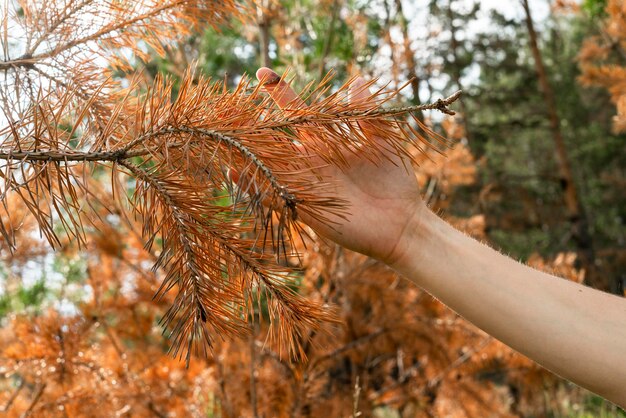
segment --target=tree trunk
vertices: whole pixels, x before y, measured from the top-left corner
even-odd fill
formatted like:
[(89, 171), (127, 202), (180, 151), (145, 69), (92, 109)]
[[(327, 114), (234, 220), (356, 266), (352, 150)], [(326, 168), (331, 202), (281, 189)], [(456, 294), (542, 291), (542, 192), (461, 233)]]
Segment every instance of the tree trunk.
[(334, 0), (331, 9), (331, 19), (329, 25), (327, 36), (324, 43), (322, 54), (319, 60), (318, 71), (318, 80), (322, 80), (326, 74), (326, 60), (331, 50), (334, 38), (335, 28), (336, 23), (339, 13), (340, 5), (338, 0)]
[(529, 36), (529, 43), (535, 63), (535, 67), (547, 109), (550, 127), (555, 147), (555, 158), (558, 166), (561, 185), (564, 195), (567, 217), (572, 225), (572, 236), (576, 244), (581, 264), (586, 270), (586, 284), (608, 291), (609, 285), (606, 280), (601, 280), (595, 273), (593, 244), (586, 214), (580, 200), (560, 126), (560, 120), (558, 115), (554, 93), (549, 81), (537, 40), (537, 36), (529, 6), (528, 0), (521, 0), (526, 18), (526, 24)]
[[(461, 81), (461, 69), (458, 56), (458, 51), (459, 43), (457, 37), (456, 28), (454, 24), (454, 15), (452, 9), (453, 0), (449, 0), (448, 4), (447, 13), (448, 19), (450, 23), (450, 47), (454, 61), (454, 65), (452, 69), (452, 77), (454, 82), (459, 90), (463, 89)], [(465, 131), (465, 137), (471, 144), (471, 138), (470, 129), (467, 118), (467, 110), (464, 99), (462, 96), (459, 100), (460, 112), (462, 116), (462, 120)]]
[(259, 40), (260, 54), (261, 66), (271, 68), (271, 60), (269, 54), (270, 32), (270, 26), (271, 24), (266, 12), (268, 5), (266, 1), (262, 1), (257, 4), (257, 23), (259, 31)]
[(391, 34), (392, 19), (391, 10), (391, 6), (389, 1), (384, 1), (383, 4), (385, 11), (385, 15), (384, 24), (381, 37), (389, 46), (390, 51), (391, 69), (391, 78), (393, 81), (394, 88), (397, 89), (400, 87), (399, 74), (400, 72), (398, 66), (399, 65), (395, 50), (395, 44), (392, 39)]
[[(412, 104), (420, 104), (419, 90), (420, 84), (420, 80), (417, 74), (417, 64), (416, 64), (414, 52), (411, 46), (411, 40), (408, 31), (408, 22), (404, 13), (401, 0), (395, 0), (395, 2), (397, 13), (397, 18), (403, 37), (403, 44), (404, 58), (407, 69), (407, 76), (410, 81), (413, 96), (411, 100)], [(424, 120), (421, 110), (418, 114), (419, 119), (422, 121)]]

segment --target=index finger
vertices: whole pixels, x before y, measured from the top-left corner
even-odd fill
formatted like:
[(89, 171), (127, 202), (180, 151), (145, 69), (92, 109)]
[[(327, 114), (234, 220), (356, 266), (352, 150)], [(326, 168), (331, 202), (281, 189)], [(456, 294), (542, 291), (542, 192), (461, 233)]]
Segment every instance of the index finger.
[[(264, 90), (269, 93), (274, 102), (284, 111), (297, 111), (308, 107), (305, 102), (301, 98), (282, 77), (272, 70), (266, 67), (262, 67), (256, 72), (256, 76), (263, 85)], [(306, 132), (295, 129), (298, 131), (300, 138), (305, 139), (307, 143), (311, 144), (319, 142), (315, 137)], [(303, 151), (304, 149), (302, 141), (299, 141), (294, 144), (299, 150)]]
[(262, 83), (264, 88), (270, 95), (277, 105), (283, 110), (300, 109), (307, 107), (306, 103), (296, 94), (289, 84), (282, 79), (276, 72), (266, 67), (263, 67), (256, 71), (256, 78)]

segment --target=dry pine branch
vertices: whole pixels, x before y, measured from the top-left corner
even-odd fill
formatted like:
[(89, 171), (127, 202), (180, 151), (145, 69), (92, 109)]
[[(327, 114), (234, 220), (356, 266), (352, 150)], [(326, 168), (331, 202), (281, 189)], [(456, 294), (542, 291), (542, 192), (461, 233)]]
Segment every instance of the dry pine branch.
[[(193, 351), (205, 353), (217, 336), (245, 333), (254, 305), (266, 301), (276, 334), (288, 350), (298, 355), (297, 335), (330, 315), (324, 308), (301, 299), (280, 259), (291, 255), (290, 242), (304, 231), (296, 219), (300, 213), (327, 223), (330, 215), (341, 215), (347, 209), (340, 196), (331, 195), (323, 181), (311, 182), (317, 175), (309, 156), (320, 155), (327, 164), (343, 165), (349, 153), (377, 162), (382, 146), (362, 133), (358, 122), (366, 120), (386, 133), (384, 146), (410, 161), (407, 143), (421, 149), (435, 140), (447, 143), (415, 118), (405, 118), (413, 112), (434, 108), (446, 113), (459, 94), (432, 104), (398, 109), (381, 108), (395, 93), (376, 92), (367, 106), (350, 104), (347, 99), (349, 83), (330, 95), (328, 79), (309, 91), (309, 108), (281, 111), (245, 77), (233, 91), (189, 71), (181, 83), (176, 99), (172, 101), (172, 81), (159, 79), (146, 92), (135, 82), (124, 88), (86, 58), (93, 55), (105, 56), (114, 67), (126, 67), (128, 63), (112, 53), (126, 47), (140, 54), (137, 38), (155, 47), (175, 29), (205, 19), (216, 19), (237, 8), (226, 1), (219, 9), (201, 1), (145, 2), (67, 1), (38, 8), (33, 4), (23, 4), (23, 16), (11, 20), (23, 24), (28, 35), (22, 46), (25, 52), (12, 59), (9, 42), (3, 41), (4, 59), (0, 65), (6, 87), (2, 92), (3, 119), (0, 128), (0, 199), (4, 204), (9, 195), (18, 195), (38, 223), (41, 231), (53, 247), (61, 246), (65, 236), (83, 244), (98, 202), (89, 185), (109, 175), (112, 195), (127, 202), (142, 224), (146, 245), (160, 252), (155, 268), (166, 271), (157, 297), (174, 290), (177, 296), (161, 321), (172, 340), (172, 353), (189, 361)], [(0, 231), (5, 241), (14, 245), (14, 223), (5, 203), (1, 214)], [(75, 35), (70, 28), (93, 14), (95, 21), (85, 35)], [(294, 144), (312, 136), (318, 139), (304, 155)], [(245, 182), (236, 186), (227, 172), (233, 168)]]

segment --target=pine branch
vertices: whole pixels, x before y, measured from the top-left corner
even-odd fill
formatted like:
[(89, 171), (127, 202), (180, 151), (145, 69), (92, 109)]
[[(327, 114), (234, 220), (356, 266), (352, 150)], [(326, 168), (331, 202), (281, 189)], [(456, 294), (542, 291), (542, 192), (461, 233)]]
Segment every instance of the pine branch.
[[(114, 176), (119, 167), (137, 181), (131, 205), (141, 222), (147, 249), (160, 238), (162, 242), (155, 268), (166, 272), (156, 298), (175, 290), (175, 299), (161, 321), (172, 341), (171, 352), (189, 363), (193, 352), (207, 354), (216, 336), (245, 333), (254, 300), (266, 295), (274, 335), (282, 348), (300, 357), (305, 355), (300, 345), (302, 331), (317, 327), (320, 320), (333, 318), (322, 307), (303, 300), (278, 262), (281, 255), (288, 256), (295, 235), (303, 232), (297, 221), (299, 212), (328, 224), (331, 215), (342, 217), (346, 207), (342, 198), (329, 192), (327, 181), (316, 174), (318, 167), (311, 163), (310, 153), (321, 156), (327, 164), (345, 165), (345, 157), (359, 149), (359, 156), (375, 162), (383, 150), (411, 160), (405, 145), (430, 144), (430, 140), (446, 141), (415, 119), (416, 128), (402, 117), (419, 110), (434, 109), (447, 113), (460, 93), (431, 104), (394, 109), (378, 109), (379, 104), (389, 99), (380, 93), (373, 96), (367, 108), (347, 102), (348, 86), (313, 103), (309, 108), (280, 111), (271, 106), (271, 101), (245, 78), (232, 93), (220, 85), (188, 72), (181, 84), (176, 101), (171, 101), (172, 82), (158, 79), (145, 95), (129, 88), (116, 106), (108, 106), (109, 117), (93, 129), (87, 117), (93, 107), (92, 101), (73, 108), (74, 92), (56, 96), (41, 94), (37, 104), (22, 119), (0, 130), (0, 157), (5, 180), (5, 194), (15, 192), (32, 212), (50, 243), (61, 243), (52, 226), (56, 213), (68, 234), (82, 240), (83, 224), (92, 166), (109, 167)], [(386, 143), (374, 141), (362, 132), (360, 122), (366, 121)], [(230, 204), (218, 204), (216, 195), (227, 188)], [(0, 221), (2, 235), (10, 242), (12, 230)], [(295, 146), (305, 138), (317, 138), (306, 143), (307, 153)], [(228, 170), (235, 169), (240, 178), (237, 186), (229, 176)]]
[[(191, 212), (187, 207), (197, 208), (202, 199), (188, 195), (194, 190), (185, 190), (185, 203), (157, 177), (130, 163), (119, 163), (129, 170), (138, 180), (146, 183), (150, 187), (137, 189), (139, 194), (145, 196), (134, 198), (141, 201), (150, 201), (144, 193), (155, 193), (161, 201), (159, 213), (161, 220), (154, 219), (156, 208), (152, 205), (139, 210), (143, 217), (143, 223), (148, 226), (143, 235), (154, 236), (158, 231), (150, 225), (161, 225), (171, 219), (174, 225), (174, 230), (164, 227), (162, 232), (164, 241), (163, 249), (155, 267), (165, 267), (169, 271), (155, 297), (160, 297), (174, 287), (178, 286), (178, 293), (174, 302), (162, 319), (162, 324), (169, 330), (172, 340), (171, 353), (185, 357), (187, 364), (193, 351), (204, 350), (203, 342), (211, 348), (213, 335), (240, 334), (247, 331), (244, 319), (234, 316), (240, 309), (249, 310), (251, 305), (245, 303), (239, 289), (255, 287), (256, 282), (263, 284), (280, 312), (272, 317), (289, 323), (288, 331), (300, 326), (315, 327), (320, 319), (325, 317), (323, 309), (310, 303), (306, 303), (294, 292), (287, 289), (288, 279), (277, 272), (272, 273), (270, 267), (261, 264), (262, 255), (243, 250), (242, 246), (223, 233), (229, 229), (224, 225), (215, 225), (214, 218), (201, 216), (211, 213), (213, 208), (207, 206), (197, 211), (200, 216)], [(224, 269), (238, 264), (240, 281), (225, 281), (222, 275)], [(207, 253), (217, 253), (223, 263), (215, 264)], [(180, 256), (181, 250), (184, 255), (184, 263), (177, 264), (176, 258)], [(285, 330), (279, 333), (278, 338), (284, 338), (289, 333)], [(194, 202), (191, 206), (189, 200)]]
[[(182, 344), (187, 344), (186, 355), (186, 361), (189, 365), (194, 339), (200, 334), (205, 340), (208, 346), (212, 345), (211, 338), (207, 330), (202, 324), (208, 320), (222, 332), (226, 332), (229, 328), (217, 314), (221, 309), (213, 305), (205, 306), (207, 302), (202, 295), (203, 290), (201, 281), (206, 274), (198, 264), (198, 258), (194, 248), (196, 244), (193, 239), (188, 223), (187, 215), (179, 208), (173, 197), (157, 179), (135, 165), (125, 162), (119, 163), (126, 168), (139, 180), (147, 183), (162, 201), (162, 206), (170, 210), (170, 214), (165, 213), (164, 216), (173, 218), (174, 230), (175, 234), (171, 237), (166, 233), (164, 247), (170, 239), (177, 239), (185, 257), (184, 267), (188, 270), (191, 289), (186, 289), (184, 285), (180, 283), (177, 299), (165, 315), (162, 322), (166, 328), (173, 328), (170, 335), (174, 340), (171, 350), (177, 356)], [(180, 321), (174, 326), (176, 315), (180, 309), (187, 309), (192, 313), (188, 315), (193, 323), (191, 330), (185, 326), (189, 321)], [(157, 263), (163, 265), (168, 263), (167, 257), (174, 256), (169, 248), (164, 248)], [(165, 279), (156, 296), (160, 294), (167, 288), (170, 281), (176, 284), (182, 279), (168, 275), (171, 280)], [(210, 294), (206, 299), (210, 303), (220, 299), (214, 294)], [(186, 301), (187, 291), (189, 291), (190, 301)], [(150, 216), (144, 212), (145, 217)], [(229, 331), (236, 331), (236, 328)]]
[[(239, 16), (238, 5), (230, 1), (209, 7), (201, 1), (181, 0), (170, 0), (165, 2), (143, 1), (139, 3), (128, 1), (113, 2), (104, 0), (84, 0), (66, 2), (62, 10), (56, 10), (57, 5), (43, 4), (21, 5), (34, 8), (25, 12), (31, 19), (27, 23), (37, 25), (52, 20), (51, 24), (43, 26), (43, 32), (28, 48), (21, 57), (0, 62), (0, 71), (22, 67), (28, 68), (44, 60), (56, 57), (68, 51), (95, 41), (103, 41), (115, 34), (118, 42), (123, 42), (123, 46), (135, 49), (136, 39), (122, 39), (127, 31), (134, 31), (144, 27), (163, 33), (173, 33), (187, 31), (192, 24), (202, 21), (207, 21), (214, 25), (222, 19), (218, 10), (225, 14), (230, 13), (232, 18)], [(82, 31), (72, 31), (72, 26), (90, 15), (95, 31), (85, 36), (74, 37)], [(65, 41), (46, 51), (35, 54), (37, 48), (52, 37), (56, 37)], [(186, 22), (174, 23), (177, 18)], [(138, 9), (144, 12), (137, 14), (133, 12)], [(58, 18), (54, 19), (55, 13), (61, 13)], [(156, 19), (159, 25), (149, 21)], [(185, 7), (189, 11), (181, 13)], [(38, 27), (28, 28), (37, 31)], [(91, 5), (89, 11), (84, 9)], [(168, 17), (174, 18), (168, 22)], [(99, 27), (100, 21), (105, 21)]]
[(45, 31), (32, 45), (30, 45), (25, 55), (30, 57), (35, 52), (39, 45), (43, 42), (50, 36), (65, 22), (71, 18), (82, 9), (86, 6), (93, 3), (96, 0), (84, 0), (70, 8), (63, 11), (64, 14), (58, 19), (48, 28)]
[[(285, 187), (280, 185), (267, 166), (255, 156), (253, 152), (234, 138), (220, 132), (184, 126), (167, 128), (140, 136), (122, 148), (109, 151), (80, 152), (71, 150), (63, 151), (56, 150), (40, 151), (0, 151), (0, 159), (10, 161), (16, 160), (25, 161), (87, 162), (120, 162), (127, 159), (152, 154), (151, 150), (143, 148), (131, 152), (133, 148), (151, 138), (169, 134), (184, 133), (207, 137), (224, 143), (240, 151), (243, 155), (251, 160), (266, 176), (277, 191)], [(273, 129), (292, 127), (311, 122), (322, 125), (341, 123), (347, 119), (356, 120), (363, 118), (379, 116), (399, 116), (422, 110), (438, 110), (452, 116), (455, 112), (447, 108), (461, 96), (461, 90), (445, 99), (440, 99), (434, 103), (419, 105), (370, 111), (356, 110), (322, 114), (314, 114), (286, 119), (282, 121), (265, 124), (264, 128)], [(236, 134), (250, 133), (250, 127), (231, 130), (231, 132)], [(183, 143), (168, 144), (168, 148), (183, 148)]]
[(308, 122), (323, 123), (320, 119), (326, 117), (336, 123), (345, 119), (362, 118), (368, 118), (382, 116), (397, 116), (415, 113), (420, 111), (429, 110), (436, 110), (449, 115), (455, 115), (455, 112), (448, 108), (461, 97), (463, 91), (459, 90), (450, 96), (444, 99), (439, 99), (433, 103), (401, 107), (387, 108), (382, 108), (374, 107), (370, 110), (353, 110), (333, 112), (329, 112), (325, 114), (311, 114), (303, 116), (288, 118), (280, 122), (269, 124), (268, 127), (276, 128), (296, 125)]
[[(166, 11), (168, 11), (184, 4), (189, 3), (189, 0), (179, 0), (168, 3), (165, 3), (151, 10), (136, 16), (116, 22), (84, 37), (75, 39), (64, 44), (52, 50), (33, 56), (26, 56), (26, 61), (32, 64), (44, 59), (52, 57), (77, 46), (85, 44), (91, 41), (101, 40), (112, 33), (131, 27), (138, 23), (159, 15)], [(76, 8), (77, 12), (81, 8)]]

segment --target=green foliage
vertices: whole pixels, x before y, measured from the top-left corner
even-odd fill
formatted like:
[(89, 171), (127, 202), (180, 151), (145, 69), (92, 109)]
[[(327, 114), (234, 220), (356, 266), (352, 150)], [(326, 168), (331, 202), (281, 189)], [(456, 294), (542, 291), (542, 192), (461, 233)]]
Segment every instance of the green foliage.
[[(49, 306), (53, 306), (58, 302), (68, 302), (73, 303), (82, 301), (85, 295), (86, 290), (83, 285), (87, 272), (87, 266), (85, 258), (79, 255), (69, 256), (62, 254), (55, 254), (50, 266), (47, 259), (43, 260), (34, 267), (24, 268), (22, 274), (34, 275), (37, 277), (35, 282), (31, 284), (25, 282), (20, 278), (9, 279), (6, 271), (1, 272), (4, 279), (4, 287), (0, 293), (0, 319), (12, 314), (26, 313), (37, 314)], [(49, 274), (50, 269), (55, 274)]]
[[(480, 68), (480, 76), (467, 87), (466, 104), (469, 117), (467, 129), (471, 136), (470, 147), (477, 158), (485, 158), (480, 170), (481, 183), (494, 192), (485, 196), (484, 206), (486, 210), (489, 237), (507, 253), (524, 260), (534, 251), (546, 256), (574, 248), (569, 235), (569, 223), (565, 217), (561, 186), (554, 155), (554, 148), (544, 102), (527, 42), (526, 29), (523, 22), (511, 20), (494, 11), (491, 16), (491, 28), (478, 34), (472, 43), (473, 63)], [(558, 98), (557, 103), (561, 126), (584, 206), (589, 214), (595, 242), (599, 248), (618, 246), (623, 235), (626, 203), (623, 193), (616, 193), (615, 177), (626, 163), (623, 151), (623, 139), (612, 134), (610, 129), (613, 107), (605, 93), (582, 89), (578, 82), (579, 70), (576, 60), (582, 41), (593, 29), (593, 24), (582, 17), (566, 17), (559, 20), (549, 20), (541, 34), (540, 44), (551, 84)], [(477, 196), (467, 196), (474, 201)]]
[[(170, 46), (165, 57), (161, 57), (150, 48), (152, 58), (149, 62), (143, 63), (147, 72), (153, 77), (158, 74), (172, 78), (176, 81), (172, 92), (175, 99), (177, 95), (181, 78), (188, 66), (194, 63), (201, 72), (219, 80), (225, 80), (228, 86), (232, 87), (237, 84), (243, 74), (253, 75), (258, 67), (258, 45), (241, 36), (242, 28), (242, 22), (233, 22), (218, 28), (208, 27), (204, 32), (196, 34), (187, 38), (179, 44)], [(125, 74), (116, 74), (122, 78)]]
[(58, 255), (55, 259), (53, 264), (53, 268), (57, 273), (61, 274), (67, 284), (74, 283), (82, 283), (87, 275), (87, 267), (86, 260), (80, 256), (71, 257), (62, 255)]
[(27, 311), (34, 313), (39, 312), (44, 301), (49, 294), (49, 289), (47, 288), (45, 278), (41, 278), (30, 287), (25, 286), (22, 284), (12, 291), (6, 291), (0, 295), (0, 319), (12, 314)]
[(46, 280), (40, 279), (33, 286), (29, 288), (20, 288), (17, 294), (17, 297), (21, 304), (26, 307), (33, 306), (39, 306), (43, 300), (47, 292), (45, 281)]
[(582, 3), (582, 9), (586, 11), (591, 17), (596, 18), (601, 18), (606, 16), (606, 10), (607, 0), (584, 0)]
[(230, 86), (234, 85), (242, 74), (254, 74), (258, 66), (258, 47), (256, 43), (249, 42), (241, 36), (241, 32), (240, 23), (234, 23), (232, 27), (221, 28), (219, 32), (211, 28), (207, 29), (201, 37), (198, 47), (198, 54), (199, 68), (205, 73), (213, 77), (220, 79), (226, 79)]
[(586, 397), (582, 406), (578, 406), (563, 416), (563, 418), (567, 417), (570, 418), (626, 418), (626, 412), (622, 409), (609, 403), (600, 397), (595, 395), (590, 395)]

